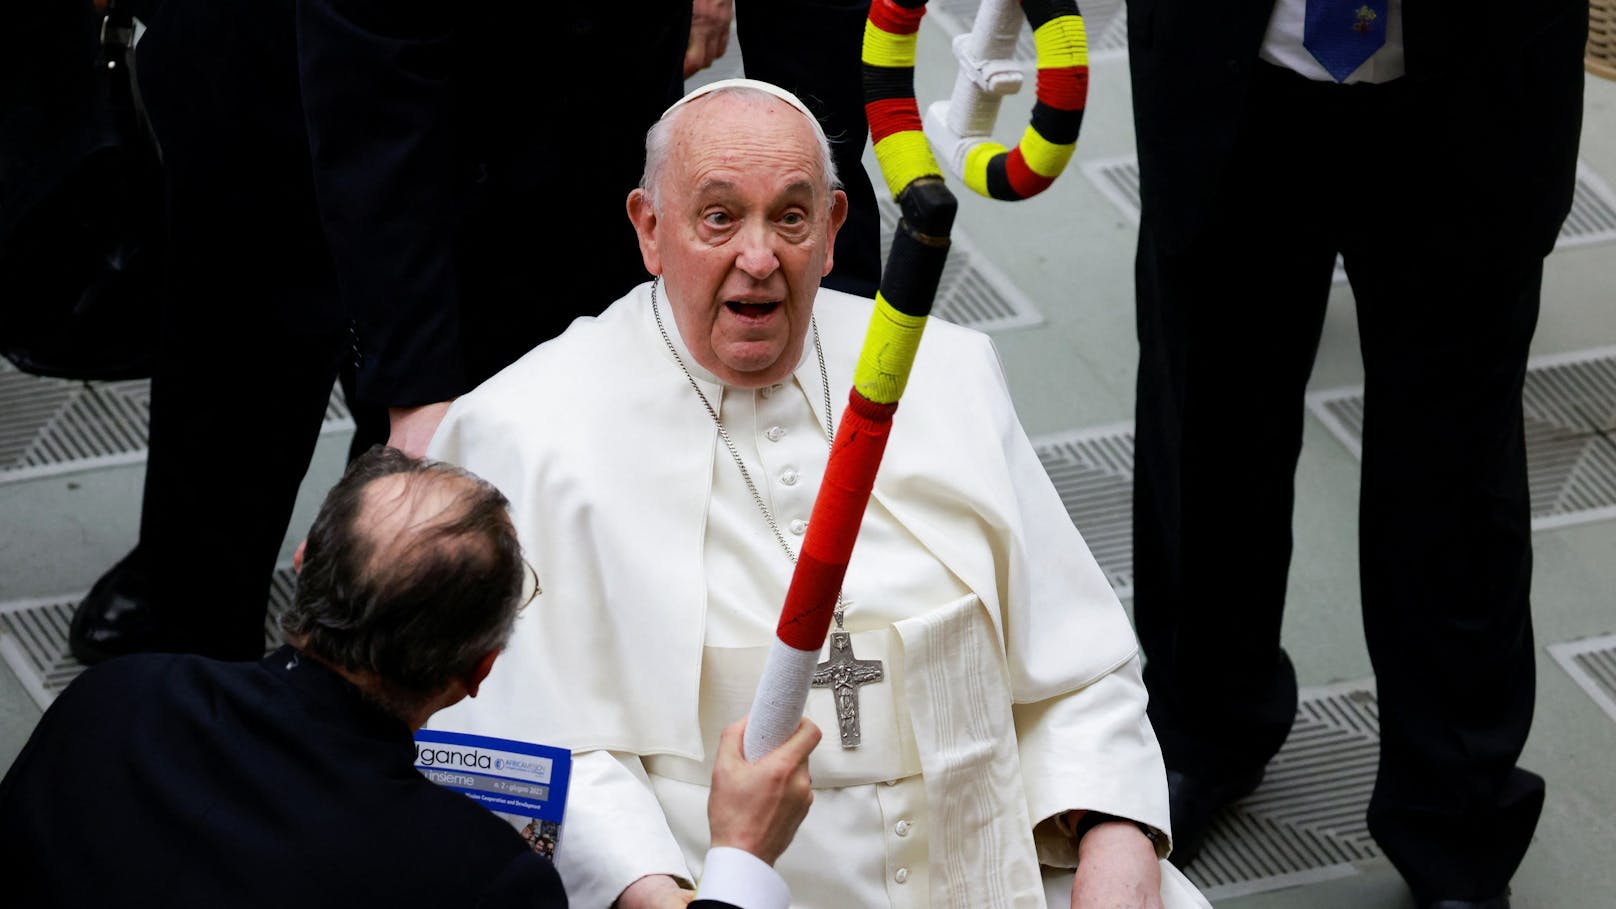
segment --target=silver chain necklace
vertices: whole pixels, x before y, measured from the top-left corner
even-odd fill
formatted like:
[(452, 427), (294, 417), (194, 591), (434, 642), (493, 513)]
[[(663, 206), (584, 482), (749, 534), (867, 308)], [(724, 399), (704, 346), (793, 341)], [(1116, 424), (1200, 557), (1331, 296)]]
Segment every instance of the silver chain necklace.
[[(658, 288), (661, 280), (659, 276), (653, 279), (651, 290), (651, 303), (656, 324), (668, 349), (716, 426), (754, 501), (781, 549), (794, 566), (798, 556), (793, 552), (764, 501), (733, 441), (720, 419), (717, 411), (709, 401), (679, 354), (661, 318), (658, 303)], [(830, 392), (824, 357), (816, 320), (811, 315), (810, 322), (823, 392), (826, 439), (829, 446), (834, 437)], [(843, 629), (845, 603), (842, 594), (838, 591), (834, 619), (838, 631)]]

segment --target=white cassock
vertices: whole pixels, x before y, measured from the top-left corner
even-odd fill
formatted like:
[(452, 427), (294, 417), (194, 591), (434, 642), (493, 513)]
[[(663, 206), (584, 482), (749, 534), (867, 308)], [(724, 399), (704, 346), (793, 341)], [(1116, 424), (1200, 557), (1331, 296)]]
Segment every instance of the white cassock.
[[(842, 749), (832, 691), (813, 689), (806, 710), (826, 735), (809, 762), (816, 799), (794, 842), (777, 863), (797, 907), (1041, 907), (1066, 903), (1075, 853), (1052, 819), (1072, 807), (1097, 810), (1169, 830), (1164, 767), (1148, 720), (1134, 634), (1119, 601), (1076, 530), (1017, 420), (995, 352), (986, 335), (933, 319), (921, 342), (845, 579), (846, 623), (856, 659), (882, 661), (883, 680), (858, 688), (860, 748)], [(793, 570), (727, 448), (658, 330), (645, 283), (593, 319), (583, 319), (453, 404), (428, 454), (468, 467), (509, 496), (518, 533), (543, 585), (478, 697), (437, 714), (430, 726), (572, 748), (575, 769), (556, 859), (573, 906), (605, 909), (631, 881), (655, 872), (699, 882), (708, 841), (706, 798), (717, 734), (749, 709)], [(759, 493), (793, 552), (799, 547), (828, 457), (822, 384), (811, 335), (793, 377), (764, 390), (726, 389), (687, 355), (663, 298), (662, 317), (686, 365), (726, 426)], [(872, 302), (822, 288), (814, 306), (835, 414), (845, 405)], [(1161, 862), (1168, 909), (1209, 905), (1175, 869)]]

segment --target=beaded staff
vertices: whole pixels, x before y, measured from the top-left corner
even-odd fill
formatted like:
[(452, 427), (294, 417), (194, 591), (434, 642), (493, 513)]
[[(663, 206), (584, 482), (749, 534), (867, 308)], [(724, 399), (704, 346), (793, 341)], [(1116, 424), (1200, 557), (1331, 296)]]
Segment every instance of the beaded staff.
[(987, 138), (1001, 97), (1020, 88), (1020, 70), (1011, 59), (1021, 22), (1014, 0), (984, 0), (968, 40), (955, 42), (961, 69), (950, 103), (933, 105), (924, 132), (914, 89), (915, 48), (926, 0), (873, 0), (866, 28), (862, 56), (866, 111), (878, 164), (901, 212), (855, 372), (854, 383), (836, 435), (753, 704), (742, 745), (750, 760), (772, 751), (791, 734), (800, 719), (878, 468), (941, 279), (958, 204), (929, 148), (928, 135), (942, 149), (968, 187), (985, 196), (1005, 200), (1026, 199), (1046, 189), (1070, 161), (1082, 118), (1088, 83), (1086, 36), (1074, 0), (1025, 0), (1019, 5), (1032, 29), (1038, 52), (1037, 89), (1031, 122), (1016, 149), (1009, 150)]

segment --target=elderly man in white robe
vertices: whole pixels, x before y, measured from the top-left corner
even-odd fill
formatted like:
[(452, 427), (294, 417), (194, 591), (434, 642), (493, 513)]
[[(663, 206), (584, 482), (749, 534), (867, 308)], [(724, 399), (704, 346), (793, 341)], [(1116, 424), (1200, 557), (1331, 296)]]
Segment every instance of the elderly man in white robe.
[[(480, 696), (438, 716), (434, 726), (561, 745), (575, 752), (574, 784), (555, 860), (577, 907), (684, 906), (707, 847), (706, 792), (719, 731), (749, 710), (775, 627), (874, 304), (820, 287), (846, 207), (822, 129), (796, 97), (767, 84), (735, 79), (697, 90), (670, 109), (648, 134), (646, 175), (627, 203), (652, 280), (518, 361), (450, 407), (429, 451), (487, 477), (510, 497), (521, 541), (544, 577), (542, 600), (527, 612)], [(1207, 907), (1206, 901), (1171, 865), (1166, 773), (1147, 715), (1135, 637), (1122, 607), (1067, 515), (1016, 417), (995, 350), (986, 335), (933, 319), (920, 346), (846, 573), (832, 632), (848, 668), (810, 692), (806, 714), (829, 734), (809, 758), (815, 801), (793, 844), (776, 863), (799, 907)]]

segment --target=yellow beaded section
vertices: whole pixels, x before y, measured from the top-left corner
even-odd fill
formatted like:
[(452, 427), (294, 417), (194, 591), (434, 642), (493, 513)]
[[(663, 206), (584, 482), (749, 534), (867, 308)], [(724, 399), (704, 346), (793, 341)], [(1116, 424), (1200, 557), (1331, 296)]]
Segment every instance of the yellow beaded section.
[(1088, 66), (1089, 62), (1084, 21), (1080, 15), (1064, 15), (1052, 19), (1034, 31), (1034, 41), (1036, 50), (1037, 68), (1042, 69)]
[(881, 168), (881, 177), (886, 180), (888, 190), (895, 200), (909, 185), (922, 177), (942, 176), (942, 168), (937, 166), (937, 158), (931, 154), (931, 144), (926, 141), (926, 134), (918, 129), (907, 129), (888, 136), (875, 144), (875, 161)]
[(861, 60), (864, 64), (883, 67), (913, 69), (916, 64), (916, 52), (918, 33), (896, 34), (883, 30), (867, 19), (864, 35)]
[(893, 404), (899, 401), (904, 391), (928, 316), (913, 316), (897, 311), (878, 290), (875, 306), (855, 371), (854, 386), (857, 392), (868, 401), (878, 404)]

